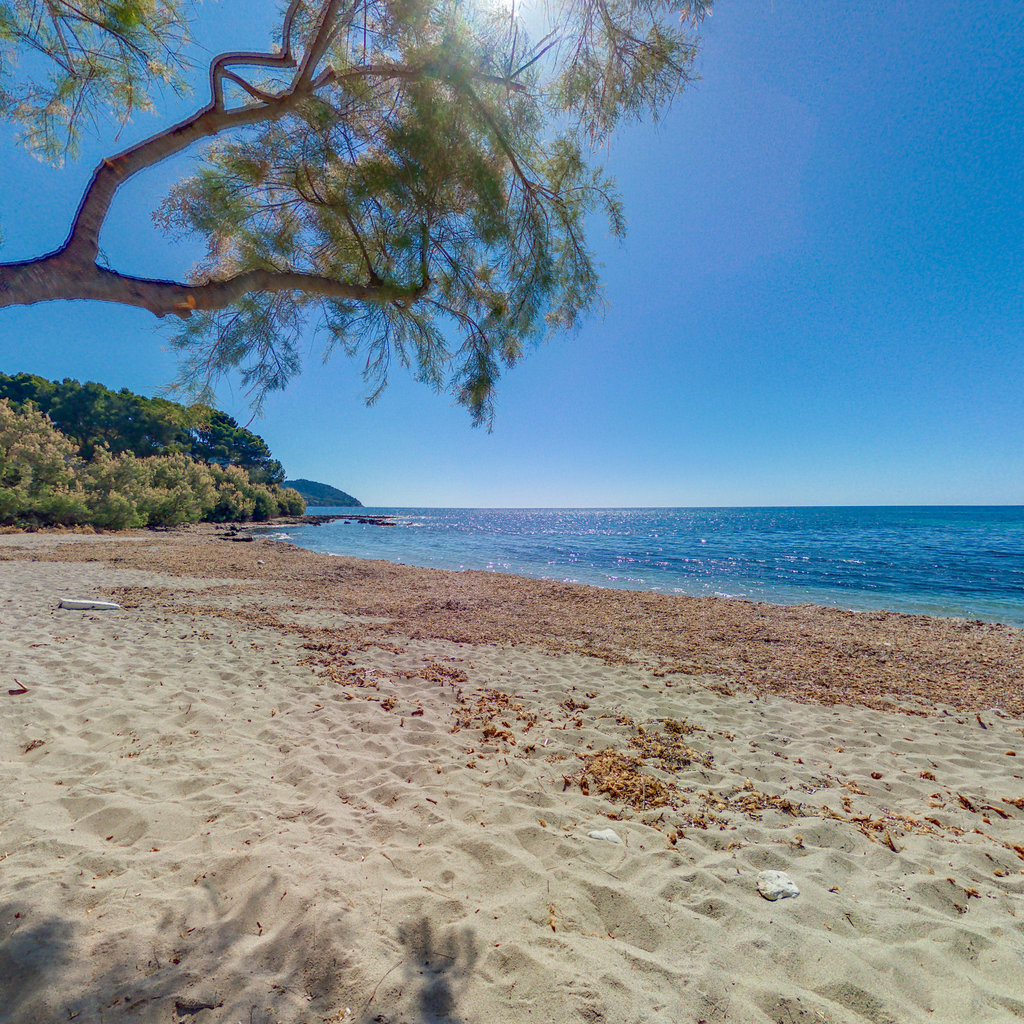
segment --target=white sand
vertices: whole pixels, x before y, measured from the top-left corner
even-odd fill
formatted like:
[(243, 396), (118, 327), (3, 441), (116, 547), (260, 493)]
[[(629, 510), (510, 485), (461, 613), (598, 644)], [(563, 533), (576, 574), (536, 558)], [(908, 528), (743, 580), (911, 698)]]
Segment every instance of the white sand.
[[(326, 679), (301, 634), (257, 624), (260, 608), (282, 617), (289, 605), (266, 579), (251, 585), (147, 573), (105, 562), (26, 561), (25, 552), (51, 551), (67, 537), (0, 537), (0, 593), (0, 1020), (7, 1022), (480, 1022), (908, 1022), (1009, 1021), (1024, 1018), (1024, 860), (1010, 847), (1023, 841), (1024, 795), (1024, 721), (992, 713), (908, 715), (714, 691), (714, 678), (670, 676), (537, 650), (419, 639), (329, 654), (356, 686)], [(697, 726), (685, 742), (714, 761), (650, 775), (678, 786), (677, 807), (629, 809), (577, 784), (581, 753), (611, 747), (627, 753), (636, 730), (621, 715), (652, 731), (667, 717)], [(123, 600), (123, 586), (161, 588), (118, 613), (59, 610), (62, 596)], [(459, 730), (482, 690), (501, 691), (516, 701), (489, 722), (517, 742), (482, 735), (480, 715)], [(766, 868), (786, 870), (802, 893), (771, 904), (756, 894), (757, 873)], [(245, 620), (173, 610), (178, 592), (247, 614)], [(294, 612), (291, 620), (358, 628), (342, 608)], [(803, 812), (755, 808), (754, 794), (786, 798)], [(623, 845), (590, 840), (587, 832), (611, 826)], [(467, 674), (447, 681), (435, 666)], [(713, 813), (708, 829), (686, 823)]]

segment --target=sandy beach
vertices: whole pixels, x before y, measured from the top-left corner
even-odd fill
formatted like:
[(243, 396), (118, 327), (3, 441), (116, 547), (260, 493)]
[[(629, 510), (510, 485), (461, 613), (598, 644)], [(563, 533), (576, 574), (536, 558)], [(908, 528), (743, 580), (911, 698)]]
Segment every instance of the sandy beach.
[[(0, 535), (0, 1020), (14, 1024), (64, 1021), (422, 1024), (429, 1022), (653, 1022), (657, 1024), (893, 1024), (1024, 1020), (1024, 630), (982, 623), (600, 590), (483, 573), (453, 573), (316, 555), (259, 537), (244, 543), (210, 527), (123, 535)], [(785, 871), (800, 890), (797, 897), (769, 902), (756, 889), (763, 870)], [(66, 597), (117, 601), (115, 612), (60, 609)]]

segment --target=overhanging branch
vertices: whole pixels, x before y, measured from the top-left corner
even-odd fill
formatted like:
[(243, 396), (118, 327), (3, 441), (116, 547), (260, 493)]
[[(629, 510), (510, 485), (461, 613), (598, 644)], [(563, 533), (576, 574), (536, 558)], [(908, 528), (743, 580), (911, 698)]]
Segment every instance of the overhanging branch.
[(399, 285), (391, 283), (355, 284), (307, 273), (269, 270), (251, 270), (227, 279), (193, 284), (125, 275), (93, 264), (83, 265), (72, 262), (66, 254), (59, 253), (43, 259), (0, 266), (0, 307), (32, 304), (43, 301), (80, 299), (113, 302), (145, 309), (159, 317), (171, 315), (187, 318), (194, 312), (224, 309), (252, 292), (276, 293), (297, 292), (312, 297), (373, 303), (412, 302), (426, 292), (430, 282), (426, 278), (414, 285)]
[[(120, 303), (147, 309), (158, 316), (175, 315), (187, 317), (192, 311), (222, 309), (253, 291), (300, 292), (313, 297), (378, 303), (415, 301), (430, 287), (426, 266), (417, 285), (382, 282), (370, 268), (370, 279), (362, 285), (309, 274), (264, 270), (252, 270), (227, 279), (198, 285), (126, 275), (97, 265), (100, 233), (118, 189), (135, 174), (158, 164), (200, 141), (239, 128), (268, 123), (287, 115), (322, 87), (362, 78), (402, 81), (451, 78), (452, 68), (370, 63), (337, 71), (328, 65), (318, 71), (337, 31), (341, 0), (325, 1), (300, 57), (293, 46), (292, 31), (301, 0), (291, 0), (284, 17), (280, 52), (227, 52), (210, 61), (208, 103), (186, 119), (98, 163), (82, 196), (66, 241), (60, 248), (30, 261), (0, 264), (0, 308), (61, 299), (88, 299)], [(277, 93), (251, 84), (236, 70), (247, 66), (297, 69)], [(518, 92), (525, 88), (520, 81), (469, 70), (457, 78), (474, 78)], [(253, 102), (228, 109), (224, 95), (225, 79), (242, 89)], [(527, 181), (505, 141), (501, 139), (519, 176)], [(487, 121), (486, 112), (470, 88), (470, 94)]]

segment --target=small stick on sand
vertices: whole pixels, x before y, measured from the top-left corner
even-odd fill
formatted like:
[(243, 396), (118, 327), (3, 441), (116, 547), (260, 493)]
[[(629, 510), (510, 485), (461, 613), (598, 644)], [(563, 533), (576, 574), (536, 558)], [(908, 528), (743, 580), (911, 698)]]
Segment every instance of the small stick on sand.
[(391, 973), (404, 962), (404, 958), (396, 963), (390, 968), (385, 973), (374, 988), (364, 1007), (364, 1010), (369, 1007), (375, 997), (380, 986), (389, 974)]

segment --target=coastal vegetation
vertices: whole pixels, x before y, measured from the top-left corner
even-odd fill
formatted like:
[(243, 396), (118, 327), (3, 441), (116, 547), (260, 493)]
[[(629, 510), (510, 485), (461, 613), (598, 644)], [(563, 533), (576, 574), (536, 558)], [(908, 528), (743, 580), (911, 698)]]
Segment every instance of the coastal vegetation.
[(90, 461), (101, 447), (116, 455), (130, 452), (141, 459), (155, 455), (182, 454), (195, 460), (225, 467), (234, 465), (246, 471), (253, 482), (275, 485), (283, 484), (285, 472), (262, 438), (241, 426), (225, 412), (201, 405), (186, 406), (160, 397), (148, 398), (125, 389), (116, 392), (98, 383), (67, 379), (57, 382), (23, 372), (12, 376), (0, 373), (0, 396), (19, 406), (31, 401), (61, 433), (75, 441), (80, 457)]
[[(181, 382), (201, 391), (223, 373), (238, 372), (255, 405), (300, 370), (300, 353), (317, 336), (325, 353), (360, 354), (371, 402), (397, 363), (434, 388), (449, 390), (478, 423), (491, 421), (495, 386), (502, 371), (549, 334), (573, 328), (600, 303), (597, 269), (586, 233), (603, 219), (613, 236), (621, 236), (626, 225), (614, 183), (595, 160), (621, 122), (656, 116), (694, 76), (696, 28), (710, 9), (710, 0), (589, 0), (522, 11), (457, 0), (294, 0), (282, 6), (275, 44), (260, 52), (221, 52), (201, 74), (197, 60), (210, 52), (194, 6), (177, 0), (96, 0), (80, 5), (13, 0), (0, 6), (0, 113), (20, 127), (24, 144), (54, 162), (74, 154), (84, 128), (122, 129), (133, 112), (155, 108), (155, 100), (203, 81), (204, 99), (185, 119), (98, 161), (61, 246), (29, 259), (0, 264), (0, 308), (61, 299), (117, 302), (181, 320), (173, 343), (182, 356)], [(196, 157), (192, 172), (173, 185), (157, 210), (157, 222), (171, 235), (201, 241), (206, 256), (179, 281), (134, 275), (109, 265), (99, 247), (102, 230), (121, 185), (187, 151)]]
[(295, 491), (280, 486), (284, 473), (261, 439), (218, 410), (189, 408), (161, 399), (153, 399), (70, 380), (58, 383), (24, 374), (13, 377), (0, 375), (0, 525), (24, 527), (88, 525), (108, 529), (178, 525), (185, 522), (264, 520), (282, 514), (302, 514), (306, 504)]

